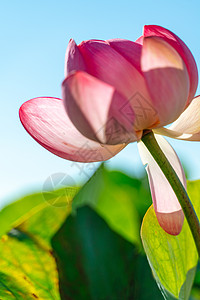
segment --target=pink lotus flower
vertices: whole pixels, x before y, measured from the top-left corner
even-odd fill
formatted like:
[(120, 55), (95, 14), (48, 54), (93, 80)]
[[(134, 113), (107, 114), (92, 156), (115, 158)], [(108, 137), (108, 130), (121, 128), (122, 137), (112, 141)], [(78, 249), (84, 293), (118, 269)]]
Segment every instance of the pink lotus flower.
[[(191, 53), (185, 44), (174, 34), (168, 30), (158, 26), (151, 25), (144, 27), (144, 34), (136, 42), (120, 39), (116, 39), (104, 41), (98, 40), (85, 41), (77, 46), (74, 40), (70, 40), (66, 53), (65, 68), (65, 79), (62, 85), (63, 99), (49, 98), (38, 98), (30, 100), (23, 104), (20, 110), (20, 119), (25, 128), (32, 137), (44, 147), (56, 155), (69, 160), (81, 162), (90, 162), (107, 160), (115, 155), (129, 143), (140, 140), (145, 129), (153, 129), (154, 133), (166, 135), (170, 137), (189, 140), (200, 140), (200, 97), (194, 98), (198, 82), (198, 74), (196, 64)], [(184, 217), (181, 207), (172, 189), (156, 163), (142, 142), (138, 142), (139, 150), (143, 162), (146, 166), (150, 184), (154, 208), (161, 227), (167, 232), (175, 235), (181, 232)], [(176, 154), (166, 140), (160, 136), (156, 135), (157, 140), (182, 182), (186, 188), (185, 176), (180, 162)], [(169, 128), (162, 127), (174, 122)]]

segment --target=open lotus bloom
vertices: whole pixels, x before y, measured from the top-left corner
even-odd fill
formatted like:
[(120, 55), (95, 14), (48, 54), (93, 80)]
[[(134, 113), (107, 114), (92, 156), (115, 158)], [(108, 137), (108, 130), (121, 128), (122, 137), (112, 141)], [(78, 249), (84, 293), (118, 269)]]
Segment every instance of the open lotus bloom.
[[(78, 45), (71, 39), (66, 52), (65, 67), (65, 79), (62, 85), (62, 99), (50, 98), (36, 98), (24, 103), (20, 110), (20, 119), (25, 128), (32, 137), (44, 147), (53, 153), (65, 159), (81, 162), (105, 161), (114, 156), (128, 144), (137, 141), (141, 157), (148, 174), (154, 207), (158, 221), (163, 229), (167, 232), (174, 235), (179, 234), (183, 224), (184, 216), (179, 203), (171, 187), (151, 155), (140, 140), (145, 130), (153, 130), (156, 134), (157, 141), (185, 187), (186, 183), (185, 176), (180, 161), (172, 148), (160, 134), (175, 138), (190, 140), (200, 140), (200, 97), (193, 98), (197, 89), (198, 79), (198, 74), (195, 61), (189, 49), (177, 36), (168, 30), (158, 26), (151, 25), (144, 27), (144, 33), (136, 42), (120, 39), (116, 39), (104, 41), (100, 40), (87, 40)], [(174, 122), (169, 128), (162, 127)]]

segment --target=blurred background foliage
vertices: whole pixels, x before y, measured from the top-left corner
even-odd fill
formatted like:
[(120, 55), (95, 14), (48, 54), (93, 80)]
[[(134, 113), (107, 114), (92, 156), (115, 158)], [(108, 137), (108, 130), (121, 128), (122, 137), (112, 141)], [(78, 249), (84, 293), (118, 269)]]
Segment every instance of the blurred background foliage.
[[(59, 190), (42, 192), (27, 196), (6, 206), (0, 213), (0, 220), (1, 224), (0, 231), (1, 238), (0, 243), (0, 299), (108, 299), (136, 299), (140, 300), (155, 299), (165, 299), (157, 285), (143, 249), (140, 236), (141, 223), (145, 213), (151, 205), (151, 198), (146, 175), (139, 178), (133, 178), (117, 171), (109, 171), (102, 165), (87, 183), (82, 187), (67, 187)], [(200, 300), (200, 266), (198, 266), (190, 300)], [(162, 291), (167, 299), (175, 299), (161, 286)]]

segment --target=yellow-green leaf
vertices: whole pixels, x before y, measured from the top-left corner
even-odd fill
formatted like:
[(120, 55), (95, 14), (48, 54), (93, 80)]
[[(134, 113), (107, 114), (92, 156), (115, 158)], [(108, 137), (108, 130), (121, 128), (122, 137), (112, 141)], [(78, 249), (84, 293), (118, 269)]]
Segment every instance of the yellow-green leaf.
[(2, 224), (0, 231), (1, 236), (0, 241), (0, 299), (49, 299), (60, 300), (58, 278), (58, 273), (50, 242), (51, 238), (60, 227), (71, 210), (71, 202), (78, 190), (70, 188), (70, 199), (66, 195), (65, 189), (53, 191), (45, 196), (41, 193), (30, 195), (11, 204), (3, 209), (0, 213), (0, 220)]
[(70, 188), (69, 197), (66, 197), (66, 189), (60, 189), (50, 193), (46, 192), (37, 193), (30, 195), (24, 197), (10, 204), (3, 208), (0, 212), (0, 220), (1, 224), (0, 229), (0, 236), (7, 233), (13, 228), (18, 226), (28, 219), (44, 209), (45, 208), (53, 205), (53, 207), (59, 206), (59, 203), (62, 203), (62, 206), (70, 206), (70, 202), (78, 191), (78, 188)]

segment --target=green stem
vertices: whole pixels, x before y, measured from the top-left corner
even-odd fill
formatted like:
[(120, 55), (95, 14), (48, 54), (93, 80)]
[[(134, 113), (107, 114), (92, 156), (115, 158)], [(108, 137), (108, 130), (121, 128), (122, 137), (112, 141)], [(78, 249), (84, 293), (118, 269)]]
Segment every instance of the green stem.
[(193, 206), (190, 200), (184, 187), (178, 177), (176, 173), (166, 157), (162, 151), (156, 140), (152, 131), (150, 131), (143, 135), (142, 139), (141, 139), (161, 169), (170, 184), (176, 195), (178, 199), (188, 223), (194, 239), (199, 256), (200, 258), (200, 224), (197, 216)]

